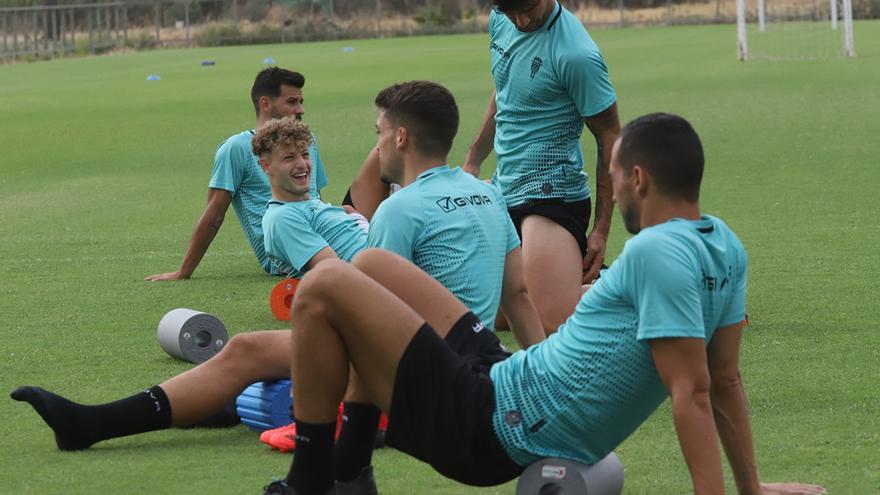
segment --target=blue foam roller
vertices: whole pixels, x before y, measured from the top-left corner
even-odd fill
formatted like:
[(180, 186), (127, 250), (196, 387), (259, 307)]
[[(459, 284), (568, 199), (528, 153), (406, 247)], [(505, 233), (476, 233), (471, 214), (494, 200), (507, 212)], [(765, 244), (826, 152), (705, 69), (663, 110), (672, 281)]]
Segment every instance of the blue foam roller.
[(260, 432), (286, 425), (292, 422), (291, 411), (292, 404), (291, 395), (291, 380), (286, 380), (256, 382), (251, 385), (240, 394), (236, 400), (236, 407), (237, 413), (241, 418), (241, 422), (253, 430)]

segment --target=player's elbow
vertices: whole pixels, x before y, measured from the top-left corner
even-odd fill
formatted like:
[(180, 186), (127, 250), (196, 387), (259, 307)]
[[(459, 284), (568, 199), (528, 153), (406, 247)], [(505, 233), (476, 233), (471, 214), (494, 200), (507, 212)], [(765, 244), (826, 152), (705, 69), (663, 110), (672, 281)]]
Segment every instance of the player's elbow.
[(707, 380), (706, 383), (699, 382), (699, 383), (688, 384), (688, 386), (675, 388), (670, 394), (674, 409), (678, 409), (682, 410), (695, 408), (701, 411), (711, 411), (711, 387)]
[(219, 214), (220, 215), (214, 214), (216, 215), (208, 215), (206, 224), (211, 230), (218, 231), (221, 227), (225, 219), (225, 215)]

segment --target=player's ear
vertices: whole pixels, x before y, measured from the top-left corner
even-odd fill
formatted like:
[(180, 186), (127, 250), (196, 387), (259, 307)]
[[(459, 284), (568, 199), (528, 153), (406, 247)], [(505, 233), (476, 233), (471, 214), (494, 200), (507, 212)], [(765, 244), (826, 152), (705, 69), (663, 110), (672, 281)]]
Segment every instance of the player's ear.
[(258, 101), (260, 110), (261, 114), (262, 113), (268, 112), (269, 108), (270, 108), (272, 103), (272, 99), (264, 95), (265, 96), (260, 96)]
[(258, 160), (260, 165), (264, 172), (268, 173), (267, 174), (268, 176), (269, 169), (269, 165), (268, 161), (264, 156), (260, 156), (259, 160)]
[(409, 133), (406, 127), (401, 126), (397, 128), (396, 135), (396, 148), (401, 149), (406, 146), (410, 139)]
[(634, 165), (631, 172), (634, 188), (636, 193), (641, 196), (644, 196), (649, 188), (650, 178), (645, 169), (639, 165)]

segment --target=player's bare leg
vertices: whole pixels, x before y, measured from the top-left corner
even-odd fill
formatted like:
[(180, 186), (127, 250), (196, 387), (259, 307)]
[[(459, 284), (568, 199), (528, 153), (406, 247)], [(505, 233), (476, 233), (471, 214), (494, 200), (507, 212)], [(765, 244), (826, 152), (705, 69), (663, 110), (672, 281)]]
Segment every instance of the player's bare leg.
[(188, 371), (163, 382), (160, 386), (166, 394), (171, 405), (172, 419), (172, 426), (187, 425), (201, 420), (215, 413), (231, 402), (250, 384), (263, 380), (287, 378), (290, 373), (290, 338), (288, 330), (275, 330), (244, 333), (234, 336), (223, 350), (211, 359)]
[(53, 430), (58, 448), (62, 450), (83, 450), (99, 441), (194, 423), (208, 418), (221, 411), (249, 384), (262, 379), (283, 378), (289, 375), (290, 340), (288, 330), (269, 332), (258, 332), (235, 336), (221, 353), (199, 366), (161, 384), (114, 402), (96, 405), (82, 405), (37, 387), (21, 387), (12, 393), (12, 399), (28, 402)]
[(545, 329), (555, 331), (573, 312), (582, 294), (582, 258), (577, 242), (565, 228), (545, 217), (530, 214), (522, 222), (522, 249), (526, 283), (530, 295), (535, 305)]
[[(406, 294), (412, 304), (427, 314), (429, 323), (444, 334), (468, 311), (466, 307), (437, 282), (400, 257), (375, 250), (360, 253), (352, 266), (331, 261), (321, 263), (303, 279), (293, 303), (292, 340), (293, 354), (291, 366), (298, 428), (298, 447), (288, 479), (304, 492), (321, 492), (332, 487), (333, 475), (330, 467), (333, 456), (332, 431), (336, 416), (336, 407), (348, 385), (350, 361), (360, 378), (359, 392), (385, 411), (389, 411), (397, 367), (408, 343), (426, 320), (394, 293)], [(389, 285), (390, 290), (369, 277), (375, 276)], [(308, 442), (299, 442), (305, 436)]]

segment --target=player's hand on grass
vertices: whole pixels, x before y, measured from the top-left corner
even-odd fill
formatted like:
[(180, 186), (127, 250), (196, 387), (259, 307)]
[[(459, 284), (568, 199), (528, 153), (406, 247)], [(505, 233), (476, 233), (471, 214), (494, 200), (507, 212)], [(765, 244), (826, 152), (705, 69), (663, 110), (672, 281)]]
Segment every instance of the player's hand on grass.
[(598, 277), (600, 269), (604, 263), (607, 239), (607, 234), (594, 231), (587, 237), (587, 252), (583, 260), (583, 271), (582, 284), (590, 284)]
[(761, 483), (761, 495), (804, 495), (823, 494), (827, 493), (826, 489), (819, 485), (795, 483)]
[(144, 280), (156, 282), (157, 281), (164, 281), (183, 280), (191, 278), (189, 275), (185, 275), (178, 271), (174, 271), (176, 272), (171, 272), (147, 276)]

